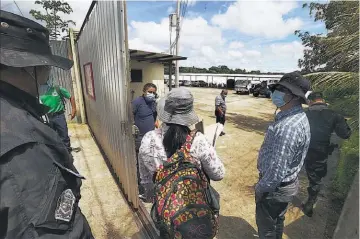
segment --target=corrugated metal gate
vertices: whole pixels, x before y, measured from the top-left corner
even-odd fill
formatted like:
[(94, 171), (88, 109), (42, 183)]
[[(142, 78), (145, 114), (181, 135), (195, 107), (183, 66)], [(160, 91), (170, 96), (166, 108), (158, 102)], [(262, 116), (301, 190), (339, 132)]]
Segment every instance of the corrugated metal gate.
[(104, 151), (117, 175), (129, 202), (136, 208), (139, 206), (136, 171), (136, 165), (134, 143), (132, 132), (132, 120), (130, 104), (130, 93), (128, 75), (128, 48), (126, 44), (126, 28), (124, 16), (124, 2), (120, 1), (99, 1), (93, 3), (79, 34), (77, 43), (78, 49), (84, 99), (88, 124), (93, 132), (96, 139), (99, 143)]
[[(72, 81), (71, 71), (62, 70), (61, 68), (52, 67), (50, 74), (51, 79), (53, 79), (53, 83), (61, 86), (62, 87), (67, 89), (71, 94), (72, 95), (74, 95), (74, 93)], [(50, 41), (51, 51), (52, 49), (53, 54), (61, 56), (68, 58), (72, 58), (70, 56), (70, 42), (67, 40), (61, 41), (57, 41), (54, 40)], [(71, 114), (71, 105), (69, 100), (66, 100), (66, 106), (65, 104), (66, 110), (65, 115), (67, 118), (68, 121), (69, 119), (69, 114)]]

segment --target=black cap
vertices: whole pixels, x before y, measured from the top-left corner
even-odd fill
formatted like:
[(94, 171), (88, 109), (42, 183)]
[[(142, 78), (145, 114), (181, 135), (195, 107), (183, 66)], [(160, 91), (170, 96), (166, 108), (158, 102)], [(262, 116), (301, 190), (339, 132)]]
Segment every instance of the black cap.
[(317, 99), (323, 99), (323, 94), (320, 92), (313, 92), (309, 94), (308, 99), (312, 101), (313, 101)]
[(6, 11), (0, 10), (0, 48), (1, 52), (0, 63), (4, 65), (15, 67), (40, 66), (52, 66), (61, 68), (67, 70), (71, 68), (74, 62), (64, 57), (53, 55), (49, 43), (49, 31), (43, 26), (29, 19)]
[(307, 104), (307, 99), (306, 94), (310, 89), (310, 83), (307, 79), (302, 76), (300, 72), (296, 71), (294, 72), (288, 73), (284, 75), (283, 76), (277, 84), (271, 85), (272, 90), (276, 88), (277, 85), (280, 85), (286, 88), (291, 91), (291, 93), (295, 95), (300, 97), (302, 99), (302, 103)]

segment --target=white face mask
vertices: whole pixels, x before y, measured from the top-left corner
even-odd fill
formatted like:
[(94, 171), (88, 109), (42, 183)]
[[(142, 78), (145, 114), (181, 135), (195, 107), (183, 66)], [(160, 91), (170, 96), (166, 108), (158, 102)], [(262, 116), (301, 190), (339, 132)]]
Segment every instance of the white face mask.
[(145, 96), (145, 98), (149, 101), (154, 101), (155, 99), (155, 95), (156, 94), (152, 93), (147, 92)]

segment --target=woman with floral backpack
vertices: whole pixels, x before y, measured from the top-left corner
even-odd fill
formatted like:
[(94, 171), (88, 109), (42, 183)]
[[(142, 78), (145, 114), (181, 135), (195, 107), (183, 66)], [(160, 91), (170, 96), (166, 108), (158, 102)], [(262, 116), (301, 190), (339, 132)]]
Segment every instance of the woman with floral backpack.
[(159, 230), (162, 238), (177, 239), (207, 239), (214, 238), (218, 230), (219, 200), (218, 194), (210, 185), (210, 180), (218, 181), (223, 179), (225, 172), (224, 165), (217, 155), (215, 150), (202, 133), (189, 129), (200, 120), (193, 109), (193, 96), (187, 88), (175, 88), (158, 102), (158, 117), (163, 123), (161, 127), (147, 133), (142, 140), (139, 152), (139, 167), (141, 183), (145, 188), (148, 199), (152, 199), (154, 203), (151, 211), (151, 215), (155, 224)]

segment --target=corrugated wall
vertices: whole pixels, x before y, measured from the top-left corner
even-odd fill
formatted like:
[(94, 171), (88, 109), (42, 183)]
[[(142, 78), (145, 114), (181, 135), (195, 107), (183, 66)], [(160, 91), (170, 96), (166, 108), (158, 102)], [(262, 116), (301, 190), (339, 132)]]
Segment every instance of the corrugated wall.
[[(66, 71), (61, 69), (62, 68), (50, 67), (52, 68), (50, 74), (50, 79), (52, 79), (54, 84), (57, 84), (65, 88), (73, 95), (74, 93), (72, 81), (71, 70)], [(51, 42), (50, 40), (51, 51), (52, 49), (53, 54), (69, 58), (70, 48), (70, 42), (68, 41), (56, 41), (52, 40)], [(65, 115), (68, 121), (70, 119), (69, 114), (71, 114), (71, 105), (69, 100), (66, 100), (66, 110)], [(45, 93), (46, 89), (46, 87), (42, 87), (40, 89), (39, 88), (40, 94)]]
[[(127, 79), (128, 50), (125, 44), (126, 30), (124, 16), (124, 6), (122, 1), (97, 1), (94, 6), (86, 21), (77, 41), (85, 106), (88, 123), (96, 138), (104, 151), (120, 181), (122, 187), (130, 202), (136, 209), (138, 206), (138, 202), (135, 153), (134, 146), (134, 140), (131, 132), (132, 120), (130, 104), (130, 95), (129, 82)], [(87, 93), (86, 80), (84, 69), (84, 65), (88, 65), (91, 63), (94, 82), (95, 97)]]

